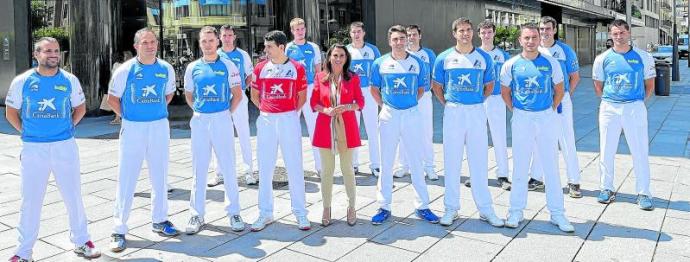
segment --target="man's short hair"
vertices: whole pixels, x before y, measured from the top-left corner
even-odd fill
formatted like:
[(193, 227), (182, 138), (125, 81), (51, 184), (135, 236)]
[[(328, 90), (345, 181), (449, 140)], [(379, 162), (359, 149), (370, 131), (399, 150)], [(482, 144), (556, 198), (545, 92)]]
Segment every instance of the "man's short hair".
[(527, 22), (529, 23), (525, 23), (521, 25), (520, 26), (520, 34), (522, 34), (523, 30), (536, 30), (539, 34), (539, 28), (538, 24), (531, 22)]
[(483, 21), (478, 25), (478, 31), (482, 29), (487, 29), (491, 28), (494, 32), (496, 31), (496, 27), (494, 22), (489, 19), (487, 19)]
[(553, 28), (556, 29), (557, 29), (558, 23), (556, 19), (550, 16), (544, 16), (540, 18), (540, 23), (543, 24), (551, 23)]
[(269, 42), (267, 41), (272, 41), (278, 46), (282, 45), (286, 45), (288, 41), (287, 36), (283, 32), (278, 30), (274, 30), (267, 33), (264, 37), (264, 41)]
[(290, 21), (289, 25), (291, 30), (294, 26), (296, 26), (302, 24), (302, 25), (306, 23), (305, 22), (302, 18), (294, 18)]
[(406, 27), (406, 31), (412, 30), (416, 30), (421, 36), (422, 32), (419, 25), (415, 24), (411, 24)]
[(357, 27), (361, 28), (364, 32), (365, 31), (365, 27), (364, 29), (365, 24), (363, 22), (359, 21), (354, 21), (356, 22), (352, 22), (349, 26), (349, 30), (347, 31), (351, 31), (353, 27)]
[(452, 29), (454, 33), (461, 24), (467, 24), (471, 26), (469, 27), (473, 27), (473, 25), (469, 18), (464, 17), (460, 17), (452, 22)]
[(57, 43), (59, 46), (59, 43), (57, 39), (52, 37), (41, 37), (41, 38), (37, 40), (34, 44), (34, 52), (41, 52), (42, 48), (40, 47), (44, 44), (42, 43)]
[(158, 35), (150, 28), (146, 27), (141, 29), (140, 29), (135, 33), (134, 38), (134, 43), (137, 44), (138, 44), (144, 34), (149, 33), (153, 34), (158, 42)]
[(387, 32), (388, 38), (389, 40), (392, 34), (393, 33), (398, 32), (403, 34), (406, 35), (406, 31), (404, 26), (400, 25), (392, 25), (388, 30), (388, 34)]
[(629, 31), (629, 25), (625, 20), (619, 19), (617, 19), (612, 22), (611, 23), (608, 27), (608, 31), (610, 32), (613, 26), (614, 27), (622, 27), (626, 29), (626, 31)]
[(199, 37), (200, 36), (204, 34), (210, 33), (214, 34), (217, 39), (218, 37), (218, 32), (215, 27), (209, 26), (204, 26), (200, 29), (199, 33)]
[(226, 24), (226, 25), (221, 26), (220, 28), (220, 32), (227, 31), (233, 31), (231, 32), (235, 33), (235, 30), (233, 26), (231, 25)]

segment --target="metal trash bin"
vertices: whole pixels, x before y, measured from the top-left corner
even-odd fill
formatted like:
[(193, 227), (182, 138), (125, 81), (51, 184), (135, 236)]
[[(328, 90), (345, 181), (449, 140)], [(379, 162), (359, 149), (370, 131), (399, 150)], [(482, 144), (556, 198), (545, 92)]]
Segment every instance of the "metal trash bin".
[(655, 96), (670, 96), (671, 73), (670, 69), (670, 64), (662, 60), (657, 60), (655, 63), (656, 72), (655, 85)]

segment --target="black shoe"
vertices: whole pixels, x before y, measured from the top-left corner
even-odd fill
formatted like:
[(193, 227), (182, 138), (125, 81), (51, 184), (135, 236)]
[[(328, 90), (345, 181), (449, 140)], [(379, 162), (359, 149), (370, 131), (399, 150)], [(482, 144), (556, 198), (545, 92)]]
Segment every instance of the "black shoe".
[(509, 181), (507, 177), (499, 177), (497, 180), (497, 182), (498, 186), (502, 188), (502, 189), (506, 191), (510, 191), (512, 186), (511, 182)]
[(544, 190), (544, 186), (543, 182), (540, 181), (532, 178), (531, 177), (528, 183), (528, 191), (542, 191)]
[(471, 187), (471, 180), (469, 179), (467, 179), (464, 184), (466, 187)]
[(568, 186), (569, 196), (572, 198), (580, 198), (582, 197), (582, 193), (580, 189), (580, 185), (578, 184), (573, 184), (569, 183)]

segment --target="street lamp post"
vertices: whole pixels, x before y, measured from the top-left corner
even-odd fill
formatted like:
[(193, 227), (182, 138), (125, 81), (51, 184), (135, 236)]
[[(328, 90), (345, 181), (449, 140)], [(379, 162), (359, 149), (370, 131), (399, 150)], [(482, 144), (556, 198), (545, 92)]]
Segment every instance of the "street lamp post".
[(677, 19), (676, 4), (676, 0), (673, 0), (673, 9), (672, 7), (673, 15), (673, 43), (672, 48), (673, 46), (672, 53), (672, 81), (678, 81), (680, 80), (679, 65), (678, 43), (677, 28)]

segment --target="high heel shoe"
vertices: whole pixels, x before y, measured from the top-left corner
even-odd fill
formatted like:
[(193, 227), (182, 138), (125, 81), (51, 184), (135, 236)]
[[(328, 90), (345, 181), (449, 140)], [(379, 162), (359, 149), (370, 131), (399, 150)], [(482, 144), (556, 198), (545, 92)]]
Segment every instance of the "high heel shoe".
[(353, 226), (356, 224), (357, 220), (356, 211), (354, 208), (355, 207), (348, 207), (347, 214), (347, 222), (349, 226)]
[(324, 227), (329, 225), (331, 221), (331, 211), (330, 207), (328, 208), (324, 208), (323, 213), (322, 220), (322, 224)]

